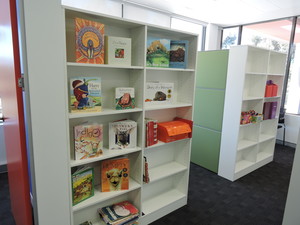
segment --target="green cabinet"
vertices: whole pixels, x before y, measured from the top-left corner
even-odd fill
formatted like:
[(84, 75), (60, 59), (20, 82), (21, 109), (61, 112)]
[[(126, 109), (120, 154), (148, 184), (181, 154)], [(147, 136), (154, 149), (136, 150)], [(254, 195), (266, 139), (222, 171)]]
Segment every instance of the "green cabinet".
[(227, 70), (229, 50), (219, 50), (215, 51), (199, 52), (198, 53), (196, 75), (196, 89), (195, 96), (194, 119), (193, 136), (191, 157), (191, 161), (194, 163), (217, 173), (218, 169), (221, 137), (223, 117), (224, 99), (225, 94)]

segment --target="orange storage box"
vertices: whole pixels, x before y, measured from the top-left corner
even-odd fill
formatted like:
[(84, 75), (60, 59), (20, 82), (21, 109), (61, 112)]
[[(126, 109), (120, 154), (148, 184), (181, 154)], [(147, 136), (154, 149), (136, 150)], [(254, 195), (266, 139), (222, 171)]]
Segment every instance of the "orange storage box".
[(192, 121), (183, 119), (175, 118), (175, 120), (173, 121), (158, 123), (158, 140), (159, 140), (166, 143), (182, 139), (189, 138), (191, 137), (192, 133)]

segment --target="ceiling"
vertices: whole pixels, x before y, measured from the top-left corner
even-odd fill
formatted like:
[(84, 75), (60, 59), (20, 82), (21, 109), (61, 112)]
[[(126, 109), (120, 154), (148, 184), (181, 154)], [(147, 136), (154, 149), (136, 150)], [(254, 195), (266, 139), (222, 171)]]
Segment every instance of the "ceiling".
[(163, 11), (191, 18), (205, 22), (216, 24), (222, 26), (231, 26), (275, 19), (293, 16), (300, 15), (300, 0), (124, 0), (124, 2), (131, 2), (157, 9)]

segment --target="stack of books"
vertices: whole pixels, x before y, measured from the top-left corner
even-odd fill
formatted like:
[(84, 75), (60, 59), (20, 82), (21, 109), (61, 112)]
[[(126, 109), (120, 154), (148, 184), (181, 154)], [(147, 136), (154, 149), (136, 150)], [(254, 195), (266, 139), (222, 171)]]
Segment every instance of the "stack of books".
[(139, 210), (132, 204), (128, 201), (124, 201), (112, 205), (97, 209), (100, 216), (104, 221), (106, 224), (111, 225), (126, 225), (132, 224), (130, 225), (137, 224), (137, 223), (139, 216)]

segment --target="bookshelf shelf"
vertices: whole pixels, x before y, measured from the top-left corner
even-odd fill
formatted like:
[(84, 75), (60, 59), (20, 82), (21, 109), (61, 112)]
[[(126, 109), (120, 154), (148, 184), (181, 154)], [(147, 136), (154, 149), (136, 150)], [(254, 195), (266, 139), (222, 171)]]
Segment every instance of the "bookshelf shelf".
[[(185, 139), (170, 143), (161, 142), (145, 149), (145, 135), (146, 131), (145, 118), (152, 118), (160, 122), (169, 121), (177, 117), (192, 120), (195, 82), (195, 71), (198, 36), (194, 34), (173, 30), (100, 14), (85, 10), (68, 7), (63, 7), (66, 42), (65, 83), (65, 89), (66, 103), (70, 102), (71, 93), (70, 79), (78, 77), (96, 77), (101, 79), (101, 112), (89, 113), (74, 113), (66, 112), (67, 120), (69, 167), (69, 174), (81, 166), (88, 166), (94, 168), (95, 192), (94, 196), (72, 207), (71, 212), (71, 224), (79, 224), (84, 220), (95, 221), (96, 224), (102, 224), (96, 212), (97, 208), (112, 204), (119, 201), (130, 200), (142, 212), (145, 208), (148, 213), (142, 217), (142, 224), (148, 224), (186, 204), (188, 186), (191, 140)], [(75, 30), (74, 21), (75, 17), (98, 22), (104, 24), (104, 35), (131, 39), (131, 65), (126, 66), (120, 65), (77, 63), (75, 57)], [(158, 68), (146, 66), (146, 59), (147, 41), (150, 37), (154, 37), (173, 40), (187, 40), (189, 44), (187, 49), (188, 61), (186, 69), (176, 68)], [(103, 124), (103, 154), (96, 158), (81, 160), (75, 160), (74, 147), (74, 126), (86, 122)], [(130, 162), (130, 173), (129, 190), (102, 193), (100, 191), (101, 175), (100, 171), (103, 160), (111, 159), (118, 157), (128, 157)], [(129, 118), (137, 122), (137, 147), (123, 150), (108, 150), (109, 138), (108, 131), (110, 122)], [(173, 100), (172, 104), (149, 105), (144, 102), (146, 82), (174, 83)], [(115, 91), (116, 87), (130, 87), (135, 89), (135, 109), (115, 110)], [(144, 156), (147, 157), (149, 165), (150, 183), (142, 186)], [(70, 200), (72, 198), (72, 185), (70, 180), (69, 185)], [(159, 201), (159, 195), (165, 202)], [(150, 205), (157, 202), (154, 208)]]
[[(221, 145), (218, 174), (223, 177), (233, 181), (270, 162), (273, 158), (277, 125), (283, 87), (286, 58), (286, 54), (256, 47), (250, 46), (237, 46), (229, 49), (229, 56), (227, 78), (223, 119)], [(256, 113), (264, 114), (264, 120), (260, 122), (240, 125), (241, 112), (249, 111), (254, 109)], [(265, 97), (266, 89), (266, 85), (268, 80), (272, 80), (277, 86), (277, 95), (275, 92), (267, 95), (276, 95), (272, 97)]]
[(180, 164), (176, 162), (171, 162), (169, 163), (149, 169), (149, 175), (151, 178), (150, 182), (154, 182), (164, 178), (167, 177), (168, 177), (181, 172), (187, 170), (187, 167)]
[(128, 190), (117, 191), (109, 192), (102, 192), (100, 191), (101, 187), (99, 185), (95, 187), (94, 196), (82, 202), (77, 204), (78, 205), (73, 206), (73, 211), (75, 212), (86, 208), (99, 203), (106, 200), (122, 195), (129, 192), (137, 189), (140, 188), (140, 184), (134, 180), (132, 179), (130, 179), (129, 188)]

